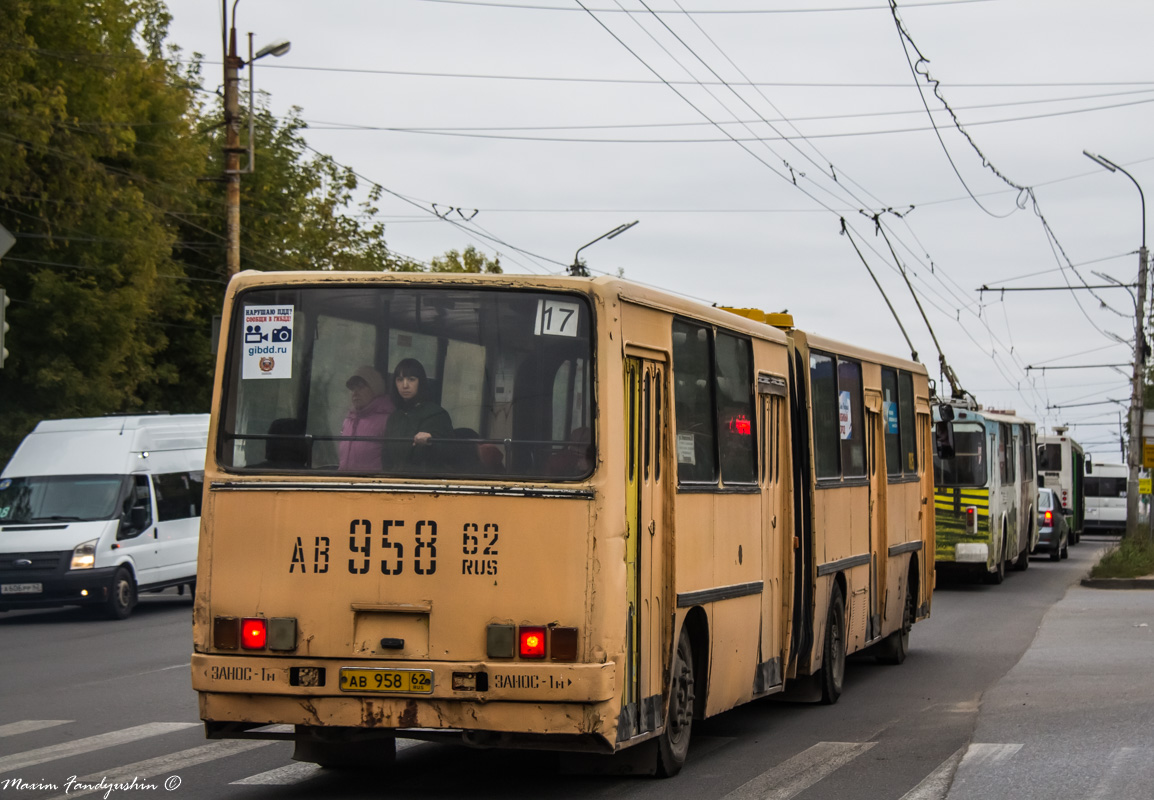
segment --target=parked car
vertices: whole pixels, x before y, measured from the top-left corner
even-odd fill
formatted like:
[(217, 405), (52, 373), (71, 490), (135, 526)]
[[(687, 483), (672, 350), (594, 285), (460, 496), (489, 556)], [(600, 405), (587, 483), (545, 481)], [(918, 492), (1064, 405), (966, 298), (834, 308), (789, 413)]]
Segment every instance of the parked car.
[(1037, 505), (1038, 517), (1037, 522), (1039, 533), (1038, 543), (1031, 553), (1040, 555), (1048, 552), (1051, 562), (1068, 557), (1069, 535), (1068, 513), (1053, 489), (1043, 488), (1038, 490), (1038, 501)]

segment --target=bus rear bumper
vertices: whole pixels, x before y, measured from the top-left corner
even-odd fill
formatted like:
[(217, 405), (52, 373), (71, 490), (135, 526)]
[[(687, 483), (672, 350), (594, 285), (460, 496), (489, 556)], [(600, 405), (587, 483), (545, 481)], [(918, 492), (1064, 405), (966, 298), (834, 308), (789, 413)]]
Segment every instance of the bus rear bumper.
[(985, 543), (957, 543), (955, 550), (955, 559), (956, 563), (971, 563), (975, 564), (979, 563), (984, 564), (988, 563), (989, 555), (989, 546)]
[[(298, 731), (322, 728), (371, 730), (409, 738), (452, 738), (484, 746), (490, 739), (504, 741), (499, 746), (513, 746), (511, 738), (588, 739), (598, 746), (562, 746), (558, 749), (614, 749), (606, 743), (616, 741), (617, 699), (615, 664), (501, 663), (392, 662), (254, 657), (194, 654), (192, 658), (192, 685), (199, 693), (200, 716), (206, 723), (206, 733), (212, 738), (298, 738), (280, 731), (268, 736), (252, 728), (271, 725), (299, 725)], [(340, 690), (341, 669), (427, 670), (433, 674), (429, 693), (386, 694)], [(320, 669), (321, 679), (301, 685), (302, 675), (315, 676)]]
[(526, 748), (613, 753), (617, 725), (610, 704), (531, 704), (504, 702), (482, 704), (474, 702), (354, 697), (298, 697), (201, 693), (198, 702), (207, 738), (266, 739), (302, 741), (325, 736), (406, 738), (452, 742), (478, 747)]

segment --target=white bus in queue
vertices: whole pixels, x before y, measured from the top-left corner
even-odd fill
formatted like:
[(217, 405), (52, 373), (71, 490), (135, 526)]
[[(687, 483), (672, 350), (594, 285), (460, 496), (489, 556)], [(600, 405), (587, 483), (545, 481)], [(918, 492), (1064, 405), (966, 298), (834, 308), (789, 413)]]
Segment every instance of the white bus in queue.
[(1082, 446), (1067, 434), (1068, 426), (1056, 426), (1052, 435), (1037, 436), (1038, 452), (1037, 467), (1040, 485), (1054, 490), (1066, 512), (1066, 519), (1069, 526), (1069, 545), (1077, 544), (1083, 531), (1086, 517), (1086, 497), (1085, 484), (1087, 468), (1087, 460)]
[(1127, 517), (1127, 484), (1129, 473), (1128, 467), (1124, 464), (1095, 462), (1087, 462), (1088, 472), (1085, 485), (1086, 505), (1085, 532), (1090, 533), (1107, 533), (1120, 535), (1125, 532)]

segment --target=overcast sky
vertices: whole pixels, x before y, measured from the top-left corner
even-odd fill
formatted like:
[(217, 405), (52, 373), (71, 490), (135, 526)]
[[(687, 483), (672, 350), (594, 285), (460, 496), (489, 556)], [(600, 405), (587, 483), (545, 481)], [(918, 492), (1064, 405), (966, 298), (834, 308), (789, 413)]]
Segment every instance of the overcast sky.
[[(291, 53), (256, 63), (256, 87), (268, 93), (274, 114), (300, 107), (309, 144), (390, 193), (380, 205), (390, 248), (423, 261), (470, 244), (500, 258), (506, 273), (563, 273), (579, 247), (626, 222), (639, 225), (581, 251), (589, 267), (713, 303), (791, 312), (799, 328), (905, 357), (911, 352), (854, 245), (879, 280), (932, 377), (939, 378), (937, 351), (890, 251), (893, 247), (962, 386), (987, 407), (1015, 409), (1047, 430), (1064, 423), (1098, 460), (1119, 461), (1118, 422), (1129, 398), (1129, 368), (1026, 370), (1030, 367), (1130, 363), (1134, 330), (1134, 301), (1125, 290), (978, 293), (979, 287), (1055, 287), (1135, 280), (1143, 231), (1139, 191), (1123, 173), (1110, 173), (1081, 154), (1102, 153), (1154, 193), (1154, 72), (1149, 53), (1154, 7), (1150, 0), (927, 0), (896, 3), (903, 36), (886, 0), (242, 0), (235, 9), (242, 58), (252, 31), (256, 46), (291, 39)], [(221, 3), (217, 0), (167, 0), (173, 15), (169, 41), (204, 56), (208, 88), (221, 83)], [(939, 82), (940, 100), (913, 65)]]

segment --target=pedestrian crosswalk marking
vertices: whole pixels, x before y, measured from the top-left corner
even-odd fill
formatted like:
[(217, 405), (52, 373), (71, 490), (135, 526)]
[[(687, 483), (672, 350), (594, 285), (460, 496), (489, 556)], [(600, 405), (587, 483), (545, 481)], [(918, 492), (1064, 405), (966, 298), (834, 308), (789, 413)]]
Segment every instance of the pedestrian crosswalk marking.
[(0, 725), (0, 737), (15, 735), (31, 732), (73, 722), (73, 720), (24, 720), (22, 721)]
[(959, 767), (976, 768), (998, 765), (1012, 757), (1022, 748), (1022, 744), (971, 743), (967, 749)]
[(230, 782), (234, 785), (289, 785), (301, 782), (309, 779), (320, 773), (322, 769), (319, 765), (303, 762), (294, 762), (294, 763), (242, 779)]
[(1110, 800), (1114, 798), (1126, 797), (1130, 794), (1127, 789), (1133, 790), (1135, 783), (1140, 786), (1147, 785), (1146, 781), (1135, 781), (1136, 777), (1151, 772), (1152, 757), (1154, 753), (1151, 748), (1131, 747), (1121, 747), (1114, 753), (1106, 770), (1093, 793), (1088, 796), (1086, 800)]
[(182, 781), (178, 772), (189, 767), (274, 744), (273, 740), (226, 740), (207, 744), (162, 756), (108, 769), (75, 779), (74, 785), (85, 784), (92, 788), (66, 788), (64, 793), (50, 800), (66, 800), (98, 792), (103, 794), (108, 791), (107, 784), (116, 783), (148, 783), (153, 777), (166, 776), (158, 785), (171, 792), (180, 787)]
[(11, 755), (0, 757), (0, 774), (22, 769), (55, 760), (85, 753), (158, 735), (200, 726), (195, 722), (161, 722), (140, 725), (118, 731), (92, 736)]
[(942, 800), (946, 797), (953, 777), (967, 749), (963, 747), (956, 751), (916, 786), (904, 795), (900, 800)]
[(789, 800), (825, 778), (830, 774), (875, 746), (876, 742), (853, 743), (837, 742), (820, 742), (786, 761), (754, 778), (726, 795), (724, 800)]

